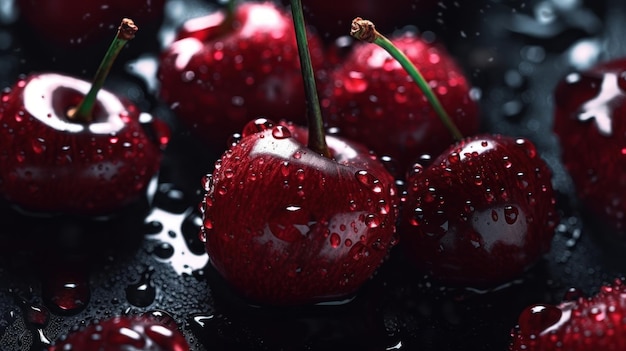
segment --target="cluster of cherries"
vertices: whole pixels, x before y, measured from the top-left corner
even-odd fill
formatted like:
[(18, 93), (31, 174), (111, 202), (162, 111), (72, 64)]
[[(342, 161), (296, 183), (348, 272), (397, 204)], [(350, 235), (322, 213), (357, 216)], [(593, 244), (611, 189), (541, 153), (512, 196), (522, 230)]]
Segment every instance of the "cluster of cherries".
[[(226, 148), (202, 182), (205, 192), (200, 208), (203, 216), (202, 237), (213, 266), (237, 292), (254, 303), (268, 305), (297, 305), (350, 299), (398, 247), (418, 271), (446, 285), (490, 288), (518, 278), (549, 252), (558, 218), (550, 170), (530, 139), (480, 132), (480, 108), (466, 75), (441, 43), (408, 29), (384, 38), (368, 21), (354, 20), (352, 36), (360, 40), (343, 51), (335, 45), (337, 19), (322, 21), (325, 1), (300, 2), (293, 0), (290, 8), (273, 2), (232, 1), (227, 8), (184, 22), (175, 39), (159, 54), (159, 96), (198, 139), (211, 148)], [(60, 73), (31, 73), (3, 93), (0, 112), (0, 195), (23, 212), (100, 216), (118, 212), (141, 197), (158, 170), (169, 136), (168, 126), (122, 97), (101, 88), (113, 59), (138, 28), (125, 18), (92, 83)], [(555, 130), (563, 148), (563, 159), (586, 206), (620, 230), (625, 226), (624, 175), (626, 144), (619, 139), (625, 128), (617, 117), (625, 107), (623, 61), (614, 61), (564, 77), (555, 90)], [(556, 349), (566, 344), (573, 350), (595, 349), (606, 342), (600, 335), (612, 335), (623, 343), (623, 332), (614, 323), (623, 319), (623, 285), (619, 280), (592, 299), (571, 299), (560, 306), (534, 305), (522, 313), (510, 350)], [(127, 345), (148, 343), (140, 334), (149, 332), (153, 340), (169, 334), (170, 349), (187, 350), (172, 323), (155, 326), (143, 319), (119, 317), (96, 328), (100, 335), (125, 334)], [(163, 18), (163, 1), (133, 1), (139, 12)], [(345, 11), (337, 8), (333, 13), (352, 20), (360, 5), (374, 2), (346, 2)], [(75, 348), (89, 341), (81, 336), (69, 337)], [(431, 2), (396, 1), (429, 8)], [(90, 13), (101, 15), (103, 24), (109, 12), (93, 9)], [(303, 13), (313, 19), (311, 28), (304, 26)], [(17, 3), (27, 9), (35, 2), (24, 0)], [(581, 335), (583, 327), (593, 327), (594, 333)], [(585, 145), (594, 140), (594, 154)], [(603, 306), (601, 319), (594, 311)], [(77, 334), (95, 333), (90, 328)]]

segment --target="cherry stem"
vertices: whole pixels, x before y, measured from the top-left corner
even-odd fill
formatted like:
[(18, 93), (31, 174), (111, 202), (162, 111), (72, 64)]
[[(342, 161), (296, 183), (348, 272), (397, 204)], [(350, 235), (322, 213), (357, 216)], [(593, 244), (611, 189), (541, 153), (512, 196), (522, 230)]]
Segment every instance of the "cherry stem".
[(375, 29), (375, 25), (370, 21), (357, 17), (352, 22), (350, 35), (356, 39), (375, 44), (387, 51), (393, 58), (397, 60), (400, 64), (417, 84), (420, 88), (435, 111), (440, 119), (456, 141), (462, 140), (463, 136), (457, 127), (453, 122), (445, 110), (437, 97), (423, 76), (417, 68), (404, 53), (400, 50), (387, 38)]
[(314, 76), (308, 44), (305, 24), (301, 1), (299, 0), (291, 0), (291, 7), (295, 30), (305, 91), (307, 111), (308, 139), (308, 148), (328, 158), (332, 157), (329, 149), (326, 143), (324, 125)]
[(228, 26), (232, 25), (233, 20), (234, 22), (237, 6), (238, 0), (228, 0), (225, 6), (226, 19), (223, 22), (228, 24)]
[(102, 88), (115, 60), (122, 49), (129, 40), (133, 39), (138, 28), (131, 19), (123, 18), (116, 35), (109, 47), (95, 75), (90, 89), (78, 106), (68, 111), (68, 119), (85, 122), (90, 122), (93, 118), (92, 114), (98, 92)]

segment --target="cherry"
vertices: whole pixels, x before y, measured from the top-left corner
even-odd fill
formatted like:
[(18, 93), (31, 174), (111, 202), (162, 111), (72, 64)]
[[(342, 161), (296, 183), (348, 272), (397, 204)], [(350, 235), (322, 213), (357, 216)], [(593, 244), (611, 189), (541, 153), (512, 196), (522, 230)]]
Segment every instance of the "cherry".
[(108, 214), (137, 200), (146, 190), (149, 182), (155, 175), (159, 168), (162, 152), (169, 138), (169, 128), (164, 123), (141, 111), (125, 97), (101, 89), (112, 62), (127, 41), (133, 38), (137, 29), (132, 20), (124, 19), (119, 27), (118, 32), (99, 68), (92, 84), (78, 78), (51, 72), (32, 73), (18, 80), (13, 86), (2, 94), (0, 109), (0, 192), (7, 200), (19, 208), (31, 212), (94, 215)]
[[(169, 104), (184, 124), (209, 145), (222, 147), (233, 133), (239, 132), (247, 122), (261, 116), (270, 116), (274, 119), (288, 119), (303, 123), (304, 119), (295, 119), (305, 107), (305, 99), (302, 77), (298, 59), (293, 24), (288, 12), (279, 5), (269, 2), (236, 2), (231, 0), (230, 8), (202, 17), (190, 19), (180, 29), (177, 37), (161, 54), (157, 76), (160, 83), (160, 97)], [(317, 36), (309, 32), (308, 40), (314, 68), (321, 74), (324, 62), (322, 46)]]
[(598, 64), (584, 71), (572, 72), (561, 78), (554, 90), (554, 131), (558, 138), (563, 163), (572, 178), (577, 197), (582, 200), (583, 205), (592, 216), (612, 228), (622, 232), (626, 229), (626, 169), (626, 142), (623, 137), (626, 132), (626, 125), (620, 116), (626, 113), (626, 74), (626, 59), (618, 59)]
[(574, 351), (611, 350), (622, 350), (626, 348), (626, 330), (623, 322), (626, 311), (626, 287), (622, 279), (617, 279), (611, 284), (603, 285), (598, 293), (590, 298), (582, 296), (574, 300), (564, 301), (557, 305), (545, 304), (537, 304), (529, 306), (521, 312), (518, 322), (512, 331), (512, 339), (508, 351), (536, 351), (567, 350)]
[[(206, 246), (212, 264), (240, 293), (257, 302), (275, 304), (297, 304), (339, 299), (355, 292), (373, 273), (385, 257), (394, 240), (396, 209), (396, 190), (393, 179), (380, 162), (361, 145), (331, 136), (326, 137), (333, 159), (327, 158), (304, 146), (308, 133), (300, 127), (257, 120), (246, 128), (260, 127), (261, 131), (254, 133), (244, 132), (241, 140), (227, 151), (216, 164), (214, 172), (205, 180), (206, 192), (203, 204)], [(243, 214), (247, 220), (240, 221)]]
[(420, 271), (445, 284), (485, 288), (509, 282), (534, 265), (550, 248), (558, 218), (552, 184), (552, 172), (530, 140), (495, 134), (481, 134), (463, 138), (421, 72), (393, 42), (376, 31), (372, 22), (355, 17), (351, 34), (358, 39), (374, 43), (388, 52), (403, 66), (423, 92), (442, 122), (457, 141), (435, 157), (428, 166), (416, 162), (406, 176), (406, 193), (403, 199), (399, 229), (401, 245), (406, 255)]
[(395, 241), (398, 198), (394, 179), (377, 157), (361, 144), (335, 137), (325, 136), (310, 57), (306, 45), (306, 36), (301, 3), (293, 0), (292, 9), (309, 108), (308, 113), (308, 130), (287, 121), (277, 124), (265, 119), (252, 120), (243, 129), (240, 140), (230, 147), (215, 164), (213, 172), (204, 179), (205, 194), (201, 206), (204, 223), (202, 233), (211, 264), (234, 290), (256, 304), (277, 305), (296, 305), (348, 299), (368, 281), (387, 256)]
[[(379, 155), (390, 156), (396, 160), (401, 172), (408, 170), (417, 157), (423, 154), (436, 155), (445, 149), (454, 140), (421, 90), (410, 78), (405, 69), (381, 47), (358, 41), (340, 65), (331, 72), (329, 88), (324, 93), (323, 105), (329, 126), (338, 128), (341, 135), (365, 144)], [(470, 96), (471, 85), (459, 66), (441, 43), (427, 41), (413, 31), (396, 32), (390, 39), (421, 72), (454, 123), (463, 135), (474, 135), (479, 129), (479, 110), (477, 101)]]
[(190, 350), (190, 346), (174, 320), (169, 314), (159, 311), (155, 311), (136, 315), (121, 315), (95, 321), (62, 337), (49, 347), (47, 351), (78, 350), (91, 350), (106, 351), (131, 350), (174, 351), (183, 351)]
[(406, 179), (407, 193), (403, 208), (400, 230), (402, 246), (408, 258), (415, 263), (419, 270), (446, 284), (474, 286), (484, 288), (507, 282), (516, 278), (533, 265), (550, 249), (555, 227), (558, 222), (550, 170), (529, 140), (501, 135), (483, 134), (466, 138), (445, 150), (426, 167), (416, 163)]

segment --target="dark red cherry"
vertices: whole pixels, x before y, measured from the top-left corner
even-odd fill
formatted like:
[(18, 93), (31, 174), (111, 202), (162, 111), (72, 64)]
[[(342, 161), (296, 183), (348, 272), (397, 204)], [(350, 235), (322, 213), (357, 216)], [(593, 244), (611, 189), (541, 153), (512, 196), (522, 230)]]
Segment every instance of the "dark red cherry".
[(597, 350), (616, 351), (626, 349), (626, 328), (623, 323), (626, 313), (626, 288), (622, 280), (618, 279), (612, 283), (602, 286), (597, 294), (591, 297), (580, 297), (575, 300), (564, 301), (557, 305), (542, 304), (529, 306), (521, 313), (517, 324), (512, 331), (512, 339), (508, 351), (554, 351), (558, 350), (579, 351), (593, 351)]
[[(232, 134), (240, 131), (247, 122), (262, 116), (267, 116), (276, 120), (287, 119), (304, 123), (303, 112), (305, 108), (305, 97), (294, 28), (290, 14), (282, 6), (269, 2), (254, 2), (242, 1), (237, 4), (233, 13), (222, 10), (203, 17), (190, 19), (181, 27), (176, 39), (162, 52), (159, 63), (158, 78), (160, 82), (160, 97), (170, 105), (183, 123), (208, 145), (223, 147)], [(308, 42), (314, 68), (320, 75), (324, 60), (321, 44), (315, 35), (308, 33)]]
[(116, 316), (94, 322), (87, 325), (62, 337), (49, 347), (47, 351), (84, 350), (110, 351), (133, 350), (168, 351), (186, 351), (191, 350), (185, 337), (179, 329), (172, 317), (165, 313), (157, 311), (138, 315), (126, 315)]
[(538, 262), (550, 249), (555, 227), (558, 221), (550, 169), (529, 140), (500, 135), (484, 134), (466, 138), (450, 147), (436, 158), (425, 168), (416, 163), (406, 180), (407, 193), (403, 208), (399, 232), (401, 246), (408, 257), (420, 271), (445, 284), (486, 288), (511, 281)]
[(612, 228), (622, 231), (626, 230), (626, 140), (624, 136), (626, 132), (626, 122), (622, 117), (626, 112), (626, 59), (621, 59), (599, 64), (584, 71), (573, 72), (563, 77), (554, 89), (554, 131), (558, 138), (563, 163), (571, 176), (578, 196), (589, 213), (601, 222), (606, 223)]
[(237, 292), (255, 303), (277, 305), (307, 304), (348, 298), (370, 279), (395, 243), (395, 222), (397, 217), (398, 195), (393, 178), (380, 161), (361, 145), (333, 136), (325, 137), (333, 157), (325, 157), (305, 146), (309, 134), (304, 128), (289, 124), (274, 124), (265, 120), (247, 126), (239, 142), (227, 150), (216, 163), (214, 171), (204, 179), (206, 192), (202, 205), (204, 224), (202, 229), (211, 264)]
[[(396, 160), (402, 173), (409, 169), (413, 161), (423, 154), (437, 155), (455, 141), (420, 88), (409, 76), (406, 70), (385, 49), (367, 42), (357, 42), (347, 57), (331, 72), (329, 88), (323, 92), (322, 106), (329, 126), (338, 128), (341, 135), (362, 143), (380, 155), (390, 156)], [(472, 135), (478, 132), (480, 120), (478, 103), (471, 95), (472, 86), (459, 65), (440, 42), (427, 41), (414, 32), (404, 31), (389, 38), (393, 43), (420, 71), (452, 121), (463, 135)]]
[[(2, 93), (0, 100), (0, 194), (13, 205), (30, 212), (57, 213), (88, 215), (106, 215), (136, 201), (146, 192), (149, 183), (159, 169), (163, 149), (168, 143), (170, 129), (165, 123), (142, 111), (127, 98), (101, 88), (107, 72), (99, 70), (93, 84), (78, 78), (51, 72), (32, 73), (20, 79), (9, 89)], [(118, 41), (131, 31), (133, 36), (137, 28), (131, 20), (124, 19), (112, 47), (120, 49), (128, 38)], [(112, 53), (107, 59), (116, 57)], [(105, 63), (100, 67), (111, 67)]]

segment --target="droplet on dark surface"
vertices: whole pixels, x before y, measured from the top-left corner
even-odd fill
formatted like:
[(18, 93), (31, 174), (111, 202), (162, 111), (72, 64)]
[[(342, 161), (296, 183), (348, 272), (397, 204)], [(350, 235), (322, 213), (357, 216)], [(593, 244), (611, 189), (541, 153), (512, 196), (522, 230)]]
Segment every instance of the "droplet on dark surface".
[(80, 262), (73, 264), (68, 263), (60, 267), (55, 267), (47, 272), (43, 284), (43, 298), (49, 308), (56, 313), (64, 315), (74, 315), (84, 310), (91, 298), (91, 289), (89, 283), (88, 272), (84, 270)]
[(197, 213), (193, 212), (186, 216), (181, 226), (181, 232), (184, 238), (187, 247), (193, 254), (197, 255), (201, 255), (206, 253), (205, 245), (200, 238), (199, 233), (200, 229), (203, 224), (202, 218)]
[(163, 224), (157, 220), (153, 220), (146, 223), (144, 224), (145, 234), (151, 235), (158, 234), (163, 230)]
[(182, 213), (187, 209), (189, 205), (189, 201), (185, 193), (179, 188), (175, 184), (169, 183), (163, 183), (158, 185), (158, 190), (155, 195), (154, 202), (155, 206), (159, 207), (167, 211), (175, 213)]
[(156, 288), (152, 280), (152, 276), (154, 273), (154, 268), (149, 268), (144, 272), (143, 272), (138, 281), (130, 285), (125, 289), (126, 297), (129, 303), (135, 306), (140, 307), (146, 307), (152, 304), (156, 297)]
[(154, 255), (162, 259), (166, 259), (172, 257), (174, 253), (174, 249), (172, 245), (166, 242), (159, 242), (155, 247), (153, 251)]

